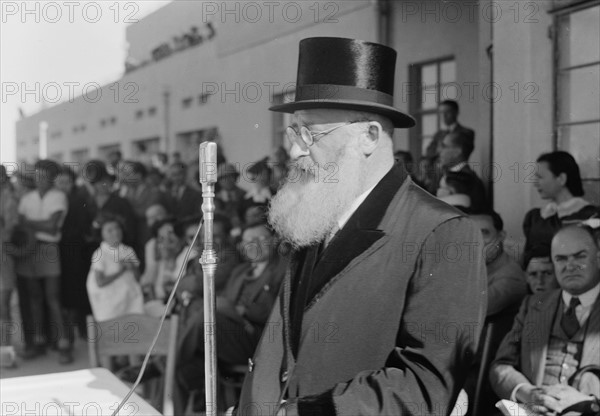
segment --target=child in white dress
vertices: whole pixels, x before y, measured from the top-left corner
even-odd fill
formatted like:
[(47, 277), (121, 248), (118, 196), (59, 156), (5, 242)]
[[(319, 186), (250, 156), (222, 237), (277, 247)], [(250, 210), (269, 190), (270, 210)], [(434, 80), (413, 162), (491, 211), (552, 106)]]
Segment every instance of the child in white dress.
[(101, 225), (102, 241), (100, 246), (94, 253), (91, 266), (86, 285), (93, 314), (95, 321), (104, 321), (129, 314), (144, 314), (144, 302), (141, 287), (138, 282), (139, 274), (139, 261), (132, 248), (121, 243), (123, 232), (121, 226), (117, 219), (108, 217), (103, 220)]

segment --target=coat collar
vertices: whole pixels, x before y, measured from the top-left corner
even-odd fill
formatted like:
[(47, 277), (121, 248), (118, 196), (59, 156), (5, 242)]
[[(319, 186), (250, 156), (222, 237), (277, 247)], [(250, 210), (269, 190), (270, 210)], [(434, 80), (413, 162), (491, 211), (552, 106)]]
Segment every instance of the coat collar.
[[(334, 282), (333, 278), (346, 268), (351, 261), (362, 254), (385, 236), (385, 232), (379, 228), (386, 220), (386, 212), (393, 199), (408, 176), (404, 168), (396, 163), (390, 170), (379, 182), (363, 202), (352, 215), (343, 228), (335, 235), (319, 258), (318, 253), (318, 247), (312, 245), (293, 254), (289, 270), (283, 283), (283, 292), (282, 310), (284, 322), (284, 336), (287, 343), (286, 350), (288, 365), (293, 365), (293, 361), (298, 352), (303, 315), (305, 310), (311, 307), (318, 297), (330, 287)], [(300, 288), (299, 282), (308, 280), (309, 288)], [(300, 307), (296, 302), (300, 302), (305, 307)], [(293, 296), (295, 302), (290, 302)]]
[(390, 170), (380, 181), (353, 214), (345, 225), (334, 237), (322, 253), (312, 273), (311, 279), (312, 283), (309, 299), (313, 298), (325, 285), (329, 280), (339, 273), (354, 259), (360, 255), (385, 235), (380, 225), (393, 198), (407, 177), (406, 171), (400, 166), (396, 164)]

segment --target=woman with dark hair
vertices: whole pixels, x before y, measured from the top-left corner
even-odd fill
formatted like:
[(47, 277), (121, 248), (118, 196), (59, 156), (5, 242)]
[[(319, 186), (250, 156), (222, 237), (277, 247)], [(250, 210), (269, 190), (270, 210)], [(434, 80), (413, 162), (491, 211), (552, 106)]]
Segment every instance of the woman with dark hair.
[(146, 280), (142, 282), (144, 292), (155, 301), (146, 303), (146, 311), (150, 314), (160, 316), (164, 310), (164, 304), (170, 293), (176, 281), (182, 267), (186, 270), (190, 263), (197, 259), (199, 252), (197, 247), (192, 247), (187, 262), (184, 263), (188, 247), (184, 235), (184, 227), (173, 218), (169, 218), (158, 222), (153, 226), (153, 234), (156, 239), (157, 255), (157, 272), (152, 281)]
[[(100, 176), (96, 177), (92, 183), (94, 191), (92, 206), (92, 211), (96, 220), (104, 215), (111, 214), (120, 217), (122, 223), (123, 233), (123, 243), (129, 246), (134, 246), (136, 239), (136, 218), (132, 207), (128, 200), (119, 196), (113, 189), (115, 177), (104, 171)], [(93, 221), (91, 231), (88, 240), (91, 244), (92, 252), (99, 247), (101, 240), (100, 226), (98, 221)]]
[(257, 204), (268, 204), (272, 197), (272, 193), (270, 187), (272, 175), (272, 170), (268, 163), (268, 157), (250, 165), (246, 172), (248, 181), (251, 189), (247, 192), (241, 205), (239, 214), (241, 218), (244, 218), (246, 211), (251, 207)]
[(561, 226), (570, 222), (576, 222), (600, 216), (600, 208), (593, 205), (583, 198), (584, 193), (579, 168), (574, 158), (568, 153), (560, 151), (543, 154), (537, 159), (537, 169), (535, 177), (535, 186), (542, 199), (550, 200), (546, 207), (533, 209), (526, 214), (523, 224), (526, 239), (525, 250), (525, 256), (534, 246), (545, 245), (549, 246), (555, 233)]
[[(84, 195), (76, 185), (77, 177), (73, 169), (65, 166), (58, 175), (56, 181), (56, 187), (66, 194), (68, 201), (68, 211), (62, 226), (62, 238), (60, 243), (61, 269), (61, 302), (66, 314), (68, 325), (77, 326), (80, 337), (86, 337), (86, 318), (91, 312), (86, 286), (86, 281), (90, 266), (90, 260), (86, 246), (85, 234), (92, 224), (93, 216), (91, 209)], [(74, 339), (73, 334), (69, 331), (70, 342), (73, 343)]]

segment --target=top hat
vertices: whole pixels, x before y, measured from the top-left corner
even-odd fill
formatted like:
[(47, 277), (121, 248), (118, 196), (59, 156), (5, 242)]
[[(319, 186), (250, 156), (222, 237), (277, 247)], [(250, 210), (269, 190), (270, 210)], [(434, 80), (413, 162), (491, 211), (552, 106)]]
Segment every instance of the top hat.
[(383, 115), (391, 120), (395, 128), (408, 128), (415, 125), (415, 119), (393, 107), (393, 96), (396, 54), (395, 50), (384, 45), (359, 40), (327, 37), (315, 37), (301, 40), (300, 44), (295, 101), (273, 106), (269, 110), (280, 112), (292, 113), (299, 110), (326, 108), (331, 109), (343, 109), (369, 112)]

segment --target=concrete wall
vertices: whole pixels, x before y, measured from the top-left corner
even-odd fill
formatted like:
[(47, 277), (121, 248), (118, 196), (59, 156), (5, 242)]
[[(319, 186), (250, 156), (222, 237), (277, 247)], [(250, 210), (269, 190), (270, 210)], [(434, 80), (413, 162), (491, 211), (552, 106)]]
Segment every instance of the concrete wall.
[[(102, 88), (100, 99), (92, 92), (69, 103), (63, 103), (17, 122), (18, 157), (31, 161), (39, 154), (34, 139), (37, 135), (39, 121), (49, 122), (49, 131), (62, 130), (62, 137), (48, 140), (50, 156), (61, 152), (65, 161), (70, 160), (71, 151), (89, 147), (91, 157), (97, 157), (99, 147), (120, 143), (125, 158), (135, 157), (132, 143), (137, 140), (160, 136), (163, 149), (175, 150), (175, 137), (181, 133), (218, 127), (223, 149), (230, 160), (243, 166), (271, 153), (274, 114), (268, 111), (273, 95), (281, 93), (285, 86), (293, 88), (296, 76), (299, 40), (313, 36), (333, 36), (358, 38), (371, 41), (377, 41), (377, 15), (374, 1), (339, 2), (339, 9), (332, 9), (324, 2), (288, 2), (302, 5), (301, 20), (294, 23), (291, 7), (283, 23), (280, 18), (270, 22), (267, 16), (257, 23), (237, 24), (232, 20), (216, 21), (216, 41), (189, 48), (127, 73), (120, 79)], [(176, 30), (172, 23), (162, 27), (162, 21), (174, 21), (181, 18), (185, 29), (191, 24), (190, 15), (195, 14), (195, 20), (203, 21), (197, 5), (191, 6), (189, 2), (174, 2), (127, 29), (128, 38), (131, 43), (130, 51), (141, 58), (157, 40)], [(117, 117), (117, 124), (101, 127), (101, 119)], [(73, 132), (73, 126), (86, 124), (85, 132)], [(181, 101), (190, 98), (194, 101), (189, 108), (184, 108)], [(199, 96), (209, 94), (206, 104), (199, 105)], [(154, 116), (148, 116), (148, 108), (156, 108)], [(165, 92), (169, 93), (169, 106), (165, 105)], [(135, 117), (138, 110), (143, 112), (143, 118)], [(166, 129), (166, 112), (170, 121)], [(316, 12), (320, 18), (315, 21)]]
[[(480, 164), (487, 161), (489, 141), (489, 125), (485, 119), (486, 107), (482, 103), (482, 87), (487, 81), (485, 49), (487, 42), (480, 42), (480, 19), (481, 12), (476, 2), (463, 0), (450, 2), (442, 2), (427, 0), (406, 2), (390, 2), (392, 9), (392, 36), (391, 44), (398, 52), (395, 99), (397, 107), (408, 111), (409, 101), (406, 88), (409, 78), (409, 65), (444, 57), (455, 56), (457, 75), (456, 82), (460, 88), (460, 96), (458, 100), (461, 108), (459, 119), (461, 123), (476, 130), (476, 148), (470, 160)], [(408, 131), (400, 129), (397, 133), (396, 148), (401, 149), (409, 149)], [(473, 85), (474, 95), (469, 94), (469, 85)]]
[[(217, 32), (215, 41), (188, 49), (129, 73), (115, 83), (102, 88), (102, 98), (96, 102), (89, 99), (96, 96), (90, 90), (89, 98), (79, 97), (71, 104), (61, 104), (17, 122), (18, 159), (33, 159), (39, 154), (34, 140), (42, 120), (49, 122), (49, 155), (63, 152), (67, 162), (71, 151), (89, 147), (92, 158), (97, 155), (98, 147), (121, 142), (125, 157), (132, 157), (132, 141), (158, 136), (163, 140), (169, 136), (169, 148), (173, 151), (178, 133), (218, 127), (226, 157), (242, 165), (271, 153), (274, 114), (268, 111), (272, 95), (295, 83), (299, 40), (309, 36), (340, 36), (379, 41), (378, 5), (371, 1), (337, 2), (340, 6), (331, 21), (322, 22), (331, 10), (325, 9), (327, 2), (319, 2), (319, 22), (314, 22), (314, 2), (302, 3), (302, 19), (292, 23), (292, 8), (283, 20), (281, 10), (273, 15), (272, 23), (267, 13), (260, 22), (235, 23), (235, 14), (214, 20)], [(486, 168), (479, 173), (495, 173), (493, 184), (495, 208), (504, 217), (509, 237), (518, 242), (521, 237), (521, 223), (526, 210), (542, 205), (531, 183), (533, 163), (540, 153), (553, 149), (553, 62), (552, 42), (548, 35), (552, 17), (546, 12), (552, 3), (544, 1), (514, 3), (483, 0), (479, 2), (391, 2), (391, 46), (397, 50), (396, 106), (408, 111), (408, 101), (403, 89), (408, 81), (409, 65), (453, 54), (457, 65), (457, 84), (463, 86), (460, 99), (462, 123), (476, 129), (476, 149), (471, 161)], [(202, 21), (196, 6), (176, 1), (128, 29), (133, 51), (145, 50), (161, 21), (172, 19), (177, 7), (196, 8), (195, 18), (188, 17), (194, 13), (178, 14), (185, 29), (194, 19)], [(491, 44), (491, 31), (493, 30), (494, 89), (490, 88), (490, 61), (485, 49)], [(495, 170), (489, 169), (491, 101), (493, 101), (493, 147)], [(396, 148), (408, 148), (408, 131), (397, 130)], [(164, 93), (168, 90), (170, 129), (165, 131)], [(100, 119), (117, 117), (116, 125), (100, 128)], [(182, 100), (190, 96), (195, 102), (187, 110), (182, 107)], [(207, 103), (199, 106), (198, 97), (203, 93), (211, 93)], [(73, 133), (72, 126), (86, 124), (86, 132)], [(53, 131), (62, 130), (62, 137), (53, 139)], [(151, 107), (158, 109), (152, 118), (147, 111)], [(142, 119), (135, 118), (136, 111), (145, 112)], [(172, 26), (164, 27), (167, 32), (175, 30)], [(455, 7), (460, 6), (459, 19)]]
[[(548, 35), (553, 18), (547, 12), (552, 2), (536, 1), (527, 4), (534, 4), (538, 8), (522, 9), (519, 18), (515, 19), (513, 3), (495, 2), (497, 7), (501, 7), (502, 15), (494, 24), (494, 70), (495, 80), (502, 88), (503, 95), (494, 105), (494, 160), (500, 170), (500, 176), (495, 184), (494, 191), (495, 208), (504, 217), (509, 236), (517, 240), (522, 238), (521, 224), (525, 214), (531, 208), (542, 204), (531, 182), (535, 167), (533, 163), (540, 154), (553, 149), (553, 56), (552, 41)], [(518, 86), (519, 95), (515, 94), (511, 86)], [(526, 19), (533, 10), (538, 11)]]

